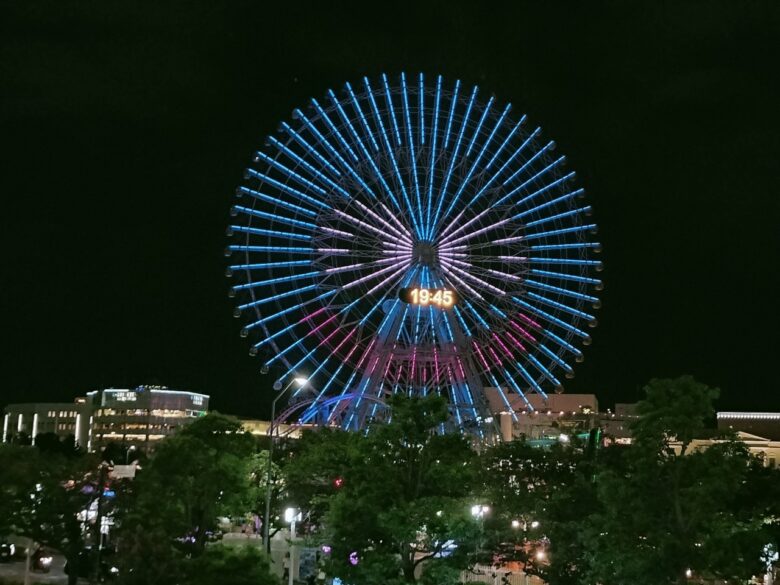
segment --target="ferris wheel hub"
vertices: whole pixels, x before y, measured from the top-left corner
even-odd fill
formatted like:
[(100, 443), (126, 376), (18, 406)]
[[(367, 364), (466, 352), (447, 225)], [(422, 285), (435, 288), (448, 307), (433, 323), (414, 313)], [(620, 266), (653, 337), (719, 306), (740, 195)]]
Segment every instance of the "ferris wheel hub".
[(438, 248), (433, 242), (427, 241), (419, 241), (414, 244), (412, 254), (414, 261), (418, 262), (428, 267), (434, 267), (438, 262)]

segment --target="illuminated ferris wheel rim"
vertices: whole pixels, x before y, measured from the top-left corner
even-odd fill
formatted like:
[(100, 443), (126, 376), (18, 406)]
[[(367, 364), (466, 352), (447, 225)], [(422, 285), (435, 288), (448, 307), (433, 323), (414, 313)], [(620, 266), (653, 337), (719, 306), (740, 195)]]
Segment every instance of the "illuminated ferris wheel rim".
[[(394, 306), (405, 305), (394, 343), (430, 357), (449, 343), (471, 353), (486, 377), (484, 386), (497, 386), (496, 365), (508, 376), (508, 366), (526, 389), (544, 394), (541, 382), (561, 386), (552, 370), (573, 371), (562, 357), (582, 359), (573, 341), (590, 342), (581, 324), (595, 324), (595, 318), (582, 307), (599, 301), (589, 290), (602, 286), (591, 274), (601, 263), (591, 257), (601, 246), (584, 238), (597, 227), (587, 219), (591, 207), (577, 205), (585, 191), (572, 185), (576, 174), (563, 172), (565, 157), (552, 157), (555, 142), (539, 143), (540, 129), (525, 129), (526, 116), (511, 122), (510, 106), (494, 110), (495, 98), (479, 103), (477, 87), (464, 91), (458, 81), (451, 90), (444, 89), (441, 76), (428, 88), (422, 75), (408, 83), (405, 74), (394, 87), (384, 74), (374, 88), (366, 77), (356, 86), (347, 83), (341, 99), (329, 90), (324, 105), (313, 99), (306, 113), (296, 108), (292, 124), (281, 123), (279, 137), (268, 137), (266, 152), (258, 151), (246, 176), (251, 185), (238, 188), (239, 197), (252, 203), (232, 208), (239, 221), (230, 228), (241, 240), (228, 249), (244, 261), (231, 264), (230, 271), (245, 280), (232, 289), (248, 298), (238, 309), (255, 317), (243, 330), (246, 335), (261, 333), (253, 349), (267, 352), (266, 364), (283, 363), (282, 379), (297, 373), (338, 377), (348, 362), (353, 371), (370, 366), (370, 351)], [(422, 289), (449, 290), (464, 300), (446, 309), (428, 306), (427, 331), (418, 336), (421, 310), (399, 300), (398, 290), (412, 285)], [(517, 362), (516, 352), (523, 352), (525, 365)], [(335, 355), (338, 366), (328, 367)], [(512, 390), (524, 395), (518, 384)]]

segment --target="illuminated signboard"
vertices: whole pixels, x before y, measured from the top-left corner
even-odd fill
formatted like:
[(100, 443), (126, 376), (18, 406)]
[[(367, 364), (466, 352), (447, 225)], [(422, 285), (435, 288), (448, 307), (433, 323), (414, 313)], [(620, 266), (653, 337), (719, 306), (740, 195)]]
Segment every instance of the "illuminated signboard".
[(444, 309), (448, 309), (458, 303), (458, 296), (455, 290), (443, 288), (433, 288), (435, 289), (417, 287), (411, 288), (401, 288), (399, 291), (399, 299), (409, 304), (423, 306), (432, 306)]

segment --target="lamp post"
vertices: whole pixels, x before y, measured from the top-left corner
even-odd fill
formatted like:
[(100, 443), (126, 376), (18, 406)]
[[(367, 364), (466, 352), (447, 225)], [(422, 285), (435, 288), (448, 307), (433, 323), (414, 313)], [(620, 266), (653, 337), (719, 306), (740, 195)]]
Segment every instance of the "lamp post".
[(289, 557), (288, 580), (288, 585), (293, 585), (294, 575), (296, 565), (295, 562), (296, 547), (295, 543), (296, 535), (296, 521), (300, 520), (302, 514), (295, 508), (287, 508), (284, 515), (285, 521), (290, 524), (290, 544)]
[(476, 566), (478, 554), (482, 546), (482, 540), (484, 533), (484, 517), (490, 510), (489, 506), (485, 505), (472, 505), (471, 512), (472, 516), (479, 521), (480, 532), (475, 552), (475, 564)]
[[(271, 480), (272, 461), (275, 438), (274, 439), (275, 423), (275, 411), (277, 402), (293, 384), (303, 387), (308, 382), (308, 378), (298, 377), (294, 377), (279, 393), (272, 402), (271, 419), (269, 431), (270, 431), (270, 440), (267, 465), (266, 476), (265, 511), (263, 526), (263, 541), (266, 552), (270, 555), (270, 540), (269, 536), (270, 520)], [(278, 382), (274, 385), (276, 390), (280, 389), (282, 383)]]
[(134, 445), (130, 445), (126, 451), (126, 465), (129, 465), (129, 460), (130, 452), (136, 450), (136, 446)]

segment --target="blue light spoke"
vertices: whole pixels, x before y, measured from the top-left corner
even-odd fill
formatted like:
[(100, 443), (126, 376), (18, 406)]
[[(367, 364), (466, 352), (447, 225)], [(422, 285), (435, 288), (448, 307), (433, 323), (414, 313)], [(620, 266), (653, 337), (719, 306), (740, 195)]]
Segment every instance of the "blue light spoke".
[(529, 257), (528, 259), (531, 263), (538, 264), (552, 264), (584, 266), (600, 266), (602, 265), (601, 261), (594, 260), (576, 259), (555, 258), (543, 257)]
[[(502, 165), (493, 175), (489, 180), (485, 182), (469, 203), (469, 206), (474, 204), (493, 184), (514, 161), (519, 156), (526, 146), (532, 143), (533, 139), (541, 133), (541, 128), (537, 127)], [(492, 164), (492, 159), (489, 163)]]
[[(566, 160), (566, 156), (561, 156), (526, 180), (521, 184), (515, 187), (499, 200), (496, 204), (500, 204), (522, 191), (527, 187), (538, 180), (542, 176), (554, 169), (559, 165), (563, 164)], [(571, 172), (547, 185), (544, 190), (541, 190), (534, 194), (523, 199), (515, 204), (520, 205), (532, 196), (563, 182), (573, 179), (577, 173)], [(530, 159), (522, 168), (524, 168), (532, 163), (534, 159)], [(510, 177), (504, 184), (505, 185), (511, 181), (514, 177)]]
[[(527, 118), (526, 115), (522, 115), (519, 121), (513, 126), (511, 131), (507, 135), (504, 140), (488, 162), (485, 166), (485, 170), (490, 169), (497, 158), (502, 154), (504, 149), (506, 146), (514, 136), (514, 135), (526, 121)], [(511, 104), (506, 107), (509, 108)]]
[(442, 188), (440, 189), (437, 207), (432, 223), (433, 229), (435, 234), (443, 202), (446, 198), (446, 194), (452, 175), (455, 165), (458, 160), (458, 155), (462, 142), (463, 138), (478, 90), (479, 89), (475, 86), (472, 91), (467, 108), (461, 123), (461, 127), (456, 140), (455, 146)]
[[(381, 116), (367, 80), (364, 80), (369, 93), (369, 99), (375, 116), (378, 121), (382, 137), (392, 165), (407, 208), (408, 212), (413, 224), (415, 232), (419, 236), (421, 229), (417, 224), (412, 204), (404, 184), (404, 181), (397, 163), (392, 145), (382, 123)], [(399, 211), (402, 211), (400, 205), (394, 200)]]
[(275, 262), (265, 263), (234, 264), (230, 266), (230, 270), (255, 270), (273, 268), (280, 268), (284, 267), (286, 268), (298, 266), (310, 266), (313, 262), (310, 260), (302, 260), (298, 261)]
[(573, 354), (578, 357), (582, 355), (582, 352), (578, 349), (565, 340), (548, 329), (544, 329), (543, 331), (546, 336), (554, 341), (561, 347), (567, 350)]
[(239, 232), (257, 235), (260, 235), (272, 237), (277, 237), (283, 239), (312, 240), (312, 236), (303, 234), (258, 228), (254, 228), (237, 225), (231, 225), (230, 229), (235, 232)]
[[(468, 185), (482, 158), (485, 152), (504, 119), (511, 109), (511, 104), (508, 104), (497, 121), (488, 137), (485, 141), (476, 158), (470, 168), (466, 176), (462, 181), (459, 189), (442, 217), (444, 220), (448, 217), (463, 192)], [(472, 146), (479, 130), (479, 126), (472, 137)], [(489, 103), (488, 108), (492, 101), (492, 97)], [(480, 128), (481, 126), (482, 120), (480, 120)], [(484, 111), (487, 113), (488, 109)], [(469, 150), (471, 149), (471, 144)]]
[(385, 92), (385, 96), (388, 107), (388, 113), (392, 121), (393, 127), (395, 134), (398, 147), (401, 146), (402, 142), (398, 126), (395, 115), (394, 110), (391, 94), (386, 74), (382, 74), (382, 79), (384, 87)]
[[(581, 196), (584, 192), (584, 189), (579, 188), (531, 208), (514, 216), (513, 219), (520, 219), (532, 213), (537, 213), (542, 210), (555, 206)], [(533, 197), (555, 186), (552, 182), (551, 184), (541, 189), (522, 201), (516, 204), (519, 205)], [(561, 181), (566, 180), (568, 176), (558, 180)]]
[[(349, 154), (353, 161), (360, 162), (359, 158), (328, 115), (324, 110), (316, 99), (312, 99), (311, 102), (313, 106), (317, 111), (322, 119), (339, 142)], [(342, 164), (348, 165), (348, 163), (341, 157)]]
[(567, 289), (546, 284), (530, 279), (526, 279), (524, 282), (526, 286), (529, 286), (552, 292), (556, 292), (562, 295), (568, 296), (589, 302), (595, 302), (599, 299), (590, 295), (584, 294)]
[[(410, 172), (412, 176), (417, 205), (416, 209), (419, 216), (419, 221), (418, 225), (422, 224), (423, 220), (422, 205), (417, 174), (417, 161), (415, 153), (414, 143), (410, 110), (409, 108), (405, 74), (401, 72), (402, 102), (404, 114), (404, 118), (408, 136), (408, 145), (410, 150), (411, 164), (411, 168)], [(423, 238), (422, 229), (417, 229), (418, 237)]]
[(451, 101), (449, 114), (443, 142), (443, 149), (447, 149), (449, 142), (449, 138), (455, 111), (457, 103), (460, 85), (460, 80), (456, 80)]
[(572, 233), (594, 230), (597, 228), (596, 223), (572, 227), (542, 232), (530, 233), (525, 236), (525, 239), (528, 240)]
[(560, 382), (552, 373), (531, 354), (528, 354), (528, 358), (544, 376), (550, 380), (553, 384), (557, 386), (561, 386)]
[(517, 417), (503, 389), (491, 371), (487, 371), (487, 375), (494, 386), (497, 390), (505, 405), (508, 413), (509, 411), (516, 422)]
[(476, 319), (486, 330), (490, 330), (490, 326), (478, 312), (469, 301), (464, 299), (464, 304), (470, 311)]
[(296, 247), (274, 246), (242, 245), (229, 245), (228, 250), (236, 252), (269, 252), (292, 253), (310, 253), (314, 252), (314, 248), (308, 247)]
[(304, 214), (311, 217), (316, 217), (318, 213), (313, 211), (274, 197), (262, 193), (245, 187), (240, 187), (239, 190), (242, 194), (247, 194), (254, 198), (294, 211)]
[(347, 125), (370, 167), (371, 167), (375, 177), (379, 182), (388, 196), (395, 205), (397, 209), (402, 210), (394, 193), (385, 180), (384, 175), (377, 166), (376, 163), (357, 133), (343, 109), (343, 108), (333, 92), (329, 90), (329, 96), (337, 109), (340, 115)]
[(271, 220), (273, 222), (285, 223), (291, 226), (296, 227), (313, 230), (317, 228), (316, 224), (282, 216), (236, 205), (232, 207), (237, 213), (241, 213), (252, 216)]
[(531, 404), (528, 400), (524, 393), (517, 384), (513, 378), (509, 373), (506, 368), (502, 368), (505, 378), (525, 403), (527, 407), (533, 410), (533, 408)]
[(282, 191), (296, 197), (300, 200), (322, 209), (330, 209), (331, 207), (327, 204), (296, 189), (286, 184), (276, 180), (265, 174), (253, 169), (247, 169), (246, 173), (276, 187)]
[(430, 152), (428, 185), (427, 202), (427, 206), (425, 224), (425, 239), (432, 240), (433, 236), (430, 223), (433, 197), (434, 175), (436, 156), (436, 148), (441, 90), (442, 76), (437, 76), (436, 93), (434, 104), (434, 110), (431, 127), (432, 126), (430, 142), (431, 143)]
[(380, 148), (374, 136), (374, 132), (370, 129), (365, 116), (352, 88), (351, 84), (347, 82), (346, 86), (350, 96), (354, 109), (358, 114), (363, 128), (373, 147), (375, 152), (379, 152)]
[(329, 177), (318, 170), (285, 145), (273, 137), (268, 137), (268, 141), (289, 158), (307, 170), (330, 187), (339, 192), (347, 198), (349, 199), (350, 197), (349, 193), (342, 188)]
[(528, 303), (516, 297), (511, 298), (519, 305), (538, 316), (542, 317), (566, 330), (567, 330), (583, 338), (589, 338), (589, 335), (585, 332), (570, 324), (548, 313), (543, 310)]
[(488, 101), (479, 120), (476, 128), (473, 134), (465, 153), (465, 157), (469, 157), (475, 142), (480, 132), (486, 118), (489, 113), (492, 106), (495, 98), (491, 96)]
[(585, 249), (590, 248), (597, 249), (601, 247), (601, 244), (594, 242), (577, 242), (579, 243), (566, 244), (544, 245), (536, 245), (528, 247), (532, 251), (537, 251), (554, 250)]
[(454, 306), (454, 311), (458, 320), (465, 331), (465, 333), (468, 337), (472, 337), (472, 334), (463, 317), (458, 307)]
[(284, 282), (291, 282), (307, 278), (314, 278), (322, 273), (318, 271), (314, 271), (301, 274), (275, 278), (262, 281), (255, 281), (241, 285), (232, 286), (232, 289), (237, 291), (265, 286), (272, 284), (276, 284)]
[(372, 198), (376, 196), (360, 175), (355, 170), (338, 152), (327, 140), (310, 120), (299, 110), (295, 110), (296, 113), (306, 126), (318, 140), (342, 165), (346, 170), (366, 191)]
[(296, 181), (299, 185), (307, 187), (315, 191), (319, 195), (327, 197), (328, 193), (321, 187), (315, 184), (298, 173), (287, 167), (275, 159), (261, 152), (256, 152), (255, 159), (257, 162), (262, 161), (266, 163)]
[(586, 206), (584, 207), (574, 209), (554, 215), (545, 217), (538, 220), (532, 221), (525, 224), (526, 228), (537, 226), (552, 222), (557, 222), (565, 218), (580, 216), (586, 216), (590, 214), (592, 210), (591, 206)]
[[(283, 122), (282, 127), (290, 136), (308, 152), (336, 176), (341, 176), (341, 172), (326, 159), (322, 155), (321, 153), (310, 144), (295, 130), (287, 123)], [(273, 136), (269, 140), (274, 141)], [(277, 140), (275, 144), (281, 144)]]
[(338, 291), (332, 290), (324, 293), (313, 298), (264, 317), (245, 326), (247, 330), (254, 328), (277, 318), (281, 316), (298, 310), (312, 303), (321, 301), (335, 294)]
[(538, 393), (546, 399), (547, 395), (542, 388), (538, 383), (535, 378), (534, 379), (523, 365), (518, 362), (512, 362), (512, 364), (516, 370), (520, 373), (521, 377)]
[(573, 308), (567, 305), (537, 294), (532, 292), (528, 292), (528, 297), (536, 300), (550, 306), (554, 307), (572, 315), (582, 318), (588, 321), (592, 321), (596, 318), (591, 315)]
[(317, 289), (319, 285), (309, 285), (304, 287), (281, 293), (243, 304), (238, 306), (238, 309), (243, 310), (250, 308), (259, 306), (266, 303), (275, 301), (292, 296), (300, 295), (302, 293)]
[(601, 281), (598, 279), (562, 273), (551, 271), (547, 271), (535, 269), (531, 269), (530, 274), (543, 277), (547, 277), (559, 280), (578, 282), (594, 285), (600, 285)]

